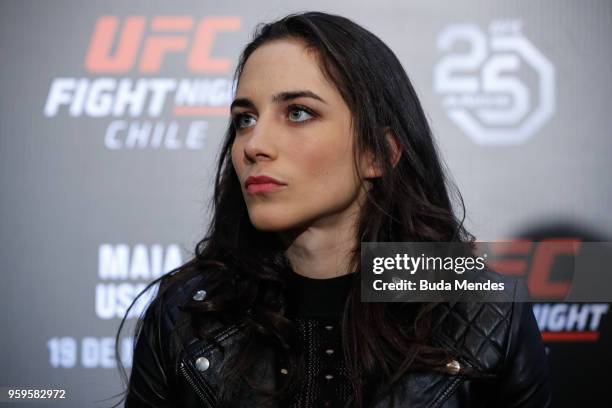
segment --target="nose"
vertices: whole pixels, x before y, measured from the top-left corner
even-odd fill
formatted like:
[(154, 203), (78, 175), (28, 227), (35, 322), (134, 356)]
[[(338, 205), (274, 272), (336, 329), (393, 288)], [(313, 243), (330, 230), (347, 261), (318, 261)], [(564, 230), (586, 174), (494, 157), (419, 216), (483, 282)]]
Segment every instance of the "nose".
[(274, 125), (271, 123), (262, 115), (247, 136), (247, 140), (244, 146), (244, 155), (247, 160), (254, 162), (261, 160), (272, 160), (276, 158), (277, 154), (277, 150), (274, 141)]

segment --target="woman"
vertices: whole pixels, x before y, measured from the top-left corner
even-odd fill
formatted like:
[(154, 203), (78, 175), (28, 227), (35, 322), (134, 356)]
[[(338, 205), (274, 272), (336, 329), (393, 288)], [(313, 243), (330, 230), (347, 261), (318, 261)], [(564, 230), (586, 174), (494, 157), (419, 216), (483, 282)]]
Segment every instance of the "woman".
[(392, 51), (373, 34), (344, 17), (315, 12), (291, 15), (259, 28), (253, 40), (245, 47), (236, 71), (237, 89), (231, 108), (231, 119), (218, 166), (214, 195), (214, 215), (207, 236), (197, 244), (195, 258), (162, 278), (158, 292), (139, 325), (126, 406), (232, 406), (485, 407), (546, 407), (550, 399), (545, 354), (531, 310), (526, 303), (361, 303), (360, 298), (360, 242), (444, 241), (474, 241), (454, 214), (443, 171), (428, 124), (411, 83)]

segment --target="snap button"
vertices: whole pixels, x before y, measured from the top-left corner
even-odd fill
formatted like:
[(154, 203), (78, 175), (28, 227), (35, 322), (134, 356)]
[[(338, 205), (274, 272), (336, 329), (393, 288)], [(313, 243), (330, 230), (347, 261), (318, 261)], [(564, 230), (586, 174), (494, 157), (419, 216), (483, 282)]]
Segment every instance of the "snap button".
[(288, 374), (288, 370), (285, 368), (281, 368), (280, 370), (281, 374), (285, 374), (284, 375)]
[(207, 294), (208, 293), (204, 290), (199, 290), (194, 294), (192, 299), (196, 301), (201, 301), (205, 299)]
[(331, 325), (326, 325), (325, 328), (326, 330), (331, 331), (333, 328), (333, 326)]
[(326, 349), (325, 352), (326, 354), (331, 355), (335, 352), (334, 351), (333, 349)]
[(328, 380), (329, 380), (333, 379), (333, 375), (329, 374), (327, 374), (326, 376), (325, 374), (325, 379)]
[(208, 359), (205, 357), (199, 357), (195, 362), (195, 364), (196, 368), (200, 371), (205, 371), (210, 367), (210, 363)]
[(461, 367), (460, 363), (456, 360), (453, 360), (446, 364), (447, 371), (449, 372), (449, 373), (454, 375), (459, 373), (461, 369)]

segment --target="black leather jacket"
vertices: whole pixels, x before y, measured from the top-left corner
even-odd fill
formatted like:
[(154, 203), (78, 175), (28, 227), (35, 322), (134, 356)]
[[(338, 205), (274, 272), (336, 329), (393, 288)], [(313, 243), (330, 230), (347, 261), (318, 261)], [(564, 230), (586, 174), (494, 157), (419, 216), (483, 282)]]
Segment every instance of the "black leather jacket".
[[(449, 366), (448, 372), (425, 372), (408, 374), (399, 389), (399, 403), (391, 404), (389, 399), (380, 400), (374, 407), (448, 408), (471, 407), (550, 407), (551, 397), (547, 359), (530, 303), (476, 303), (458, 302), (440, 304), (436, 309), (433, 335), (436, 343), (459, 352), (463, 357), (458, 362), (462, 369), (474, 370), (481, 374), (476, 377), (455, 372), (456, 366)], [(225, 363), (235, 356), (237, 342), (243, 334), (238, 325), (232, 324), (226, 325), (211, 321), (210, 331), (225, 350), (224, 354), (214, 343), (197, 339), (191, 332), (187, 313), (179, 310), (178, 306), (187, 303), (197, 290), (207, 287), (201, 277), (191, 279), (178, 290), (168, 294), (159, 302), (155, 302), (147, 309), (142, 330), (137, 340), (125, 407), (129, 408), (144, 407), (218, 407), (217, 394), (220, 373)], [(274, 387), (276, 379), (275, 355), (273, 350), (262, 353), (258, 369), (270, 387)], [(259, 400), (253, 392), (243, 391), (232, 406), (241, 407), (256, 407)], [(506, 292), (514, 297), (519, 283), (496, 276), (506, 281)], [(186, 345), (185, 350), (176, 353), (172, 352), (181, 341)]]

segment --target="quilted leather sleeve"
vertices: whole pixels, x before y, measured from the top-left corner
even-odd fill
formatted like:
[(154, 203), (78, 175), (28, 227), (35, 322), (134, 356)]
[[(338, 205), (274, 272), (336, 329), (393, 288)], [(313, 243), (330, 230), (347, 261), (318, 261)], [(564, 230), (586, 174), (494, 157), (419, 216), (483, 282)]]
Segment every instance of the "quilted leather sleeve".
[(551, 388), (548, 362), (540, 332), (533, 313), (531, 303), (519, 302), (513, 304), (513, 313), (508, 347), (501, 379), (501, 386), (498, 403), (493, 406), (499, 407), (518, 408), (546, 408), (551, 406)]

